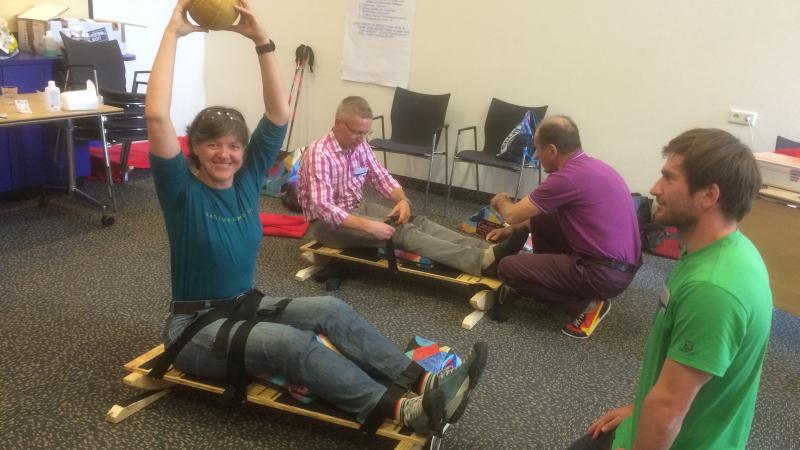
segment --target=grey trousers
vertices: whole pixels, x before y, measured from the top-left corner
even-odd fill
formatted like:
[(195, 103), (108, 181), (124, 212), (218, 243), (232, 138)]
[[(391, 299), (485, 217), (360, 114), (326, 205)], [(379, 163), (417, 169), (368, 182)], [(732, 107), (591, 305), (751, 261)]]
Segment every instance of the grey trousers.
[[(442, 226), (422, 216), (413, 216), (411, 221), (397, 227), (392, 240), (397, 248), (427, 257), (434, 261), (476, 276), (480, 276), (485, 252), (491, 247), (489, 243), (472, 237), (466, 236)], [(325, 246), (342, 249), (353, 248), (377, 248), (385, 246), (384, 242), (365, 232), (341, 227), (337, 230), (321, 220), (317, 220), (310, 225), (310, 235)], [(350, 212), (383, 222), (390, 209), (382, 205), (374, 203), (365, 203)]]

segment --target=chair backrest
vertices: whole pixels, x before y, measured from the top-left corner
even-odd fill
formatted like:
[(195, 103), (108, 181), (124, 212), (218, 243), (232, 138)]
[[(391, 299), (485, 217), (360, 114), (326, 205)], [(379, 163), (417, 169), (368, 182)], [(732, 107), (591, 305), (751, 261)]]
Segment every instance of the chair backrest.
[(520, 123), (526, 111), (530, 110), (536, 118), (537, 123), (544, 119), (548, 106), (528, 107), (520, 106), (505, 102), (493, 97), (488, 111), (484, 127), (484, 134), (485, 138), (483, 151), (495, 154), (499, 152), (501, 145), (510, 132)]
[[(98, 89), (122, 92), (126, 92), (125, 67), (121, 51), (117, 40), (91, 42), (72, 39), (62, 34), (65, 61), (66, 65), (89, 65), (94, 66), (98, 77)], [(83, 83), (88, 79), (94, 78), (89, 68), (75, 68), (70, 70), (70, 80), (64, 80), (68, 83)]]
[(796, 142), (781, 136), (777, 136), (776, 144), (775, 146), (775, 150), (783, 149), (796, 148), (800, 148), (800, 142)]
[(433, 95), (418, 93), (397, 87), (395, 91), (391, 112), (392, 133), (391, 140), (399, 143), (429, 147), (431, 146), (434, 131), (444, 125), (447, 108), (449, 102), (450, 94)]

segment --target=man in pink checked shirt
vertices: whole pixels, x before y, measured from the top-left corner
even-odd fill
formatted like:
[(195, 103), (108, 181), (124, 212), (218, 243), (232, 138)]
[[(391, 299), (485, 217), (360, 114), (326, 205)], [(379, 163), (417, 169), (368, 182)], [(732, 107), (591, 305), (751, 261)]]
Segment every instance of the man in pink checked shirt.
[[(348, 248), (383, 247), (390, 238), (397, 248), (427, 257), (437, 262), (476, 276), (496, 276), (497, 263), (504, 257), (519, 251), (527, 238), (527, 234), (517, 233), (494, 247), (485, 242), (450, 230), (421, 216), (412, 216), (411, 204), (400, 185), (376, 159), (366, 140), (371, 128), (373, 115), (369, 104), (362, 97), (352, 96), (344, 99), (337, 109), (334, 125), (329, 133), (311, 144), (303, 154), (298, 185), (298, 199), (306, 219), (312, 222), (309, 230), (312, 236), (326, 246), (343, 249)], [(384, 198), (395, 203), (392, 208), (373, 203), (362, 203), (364, 182), (369, 183)], [(384, 223), (389, 217), (396, 217), (395, 225)]]

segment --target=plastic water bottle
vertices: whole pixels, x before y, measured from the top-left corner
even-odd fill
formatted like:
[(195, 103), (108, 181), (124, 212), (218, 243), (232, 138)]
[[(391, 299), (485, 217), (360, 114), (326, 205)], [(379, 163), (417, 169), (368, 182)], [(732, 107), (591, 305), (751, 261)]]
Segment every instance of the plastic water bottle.
[(48, 86), (44, 89), (45, 96), (46, 110), (50, 112), (56, 112), (61, 111), (60, 94), (60, 89), (56, 86), (54, 81), (50, 80), (52, 81), (48, 81)]

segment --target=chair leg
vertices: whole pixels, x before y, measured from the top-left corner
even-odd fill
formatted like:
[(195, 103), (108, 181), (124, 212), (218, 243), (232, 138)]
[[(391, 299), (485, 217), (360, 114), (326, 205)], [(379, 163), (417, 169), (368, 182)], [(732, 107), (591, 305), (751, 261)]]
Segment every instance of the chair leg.
[(447, 158), (448, 156), (446, 152), (444, 156), (445, 160), (444, 162), (445, 172), (445, 180), (446, 184), (448, 180), (448, 167), (447, 162), (448, 162)]
[(432, 155), (428, 158), (429, 160), (429, 166), (427, 179), (426, 183), (425, 198), (423, 205), (423, 211), (427, 211), (427, 207), (429, 191), (431, 177), (432, 171), (432, 164), (433, 154), (430, 154)]
[(521, 168), (519, 172), (518, 182), (517, 185), (514, 198), (515, 203), (517, 201), (519, 197), (519, 193), (521, 185), (521, 182), (523, 174), (523, 168)]
[(478, 172), (479, 170), (479, 166), (476, 162), (475, 167), (475, 172), (476, 188), (476, 192), (479, 196), (480, 195), (479, 182), (479, 176)]
[(132, 141), (125, 141), (123, 144), (120, 156), (120, 168), (122, 180), (123, 184), (128, 182), (129, 165), (128, 164), (129, 157), (132, 145)]
[(387, 156), (387, 152), (385, 151), (383, 151), (384, 166), (387, 170), (388, 172)]
[(447, 185), (446, 202), (445, 204), (444, 215), (447, 216), (448, 209), (451, 189), (454, 173), (454, 166), (456, 161), (456, 157), (454, 156), (449, 175), (449, 179)]

